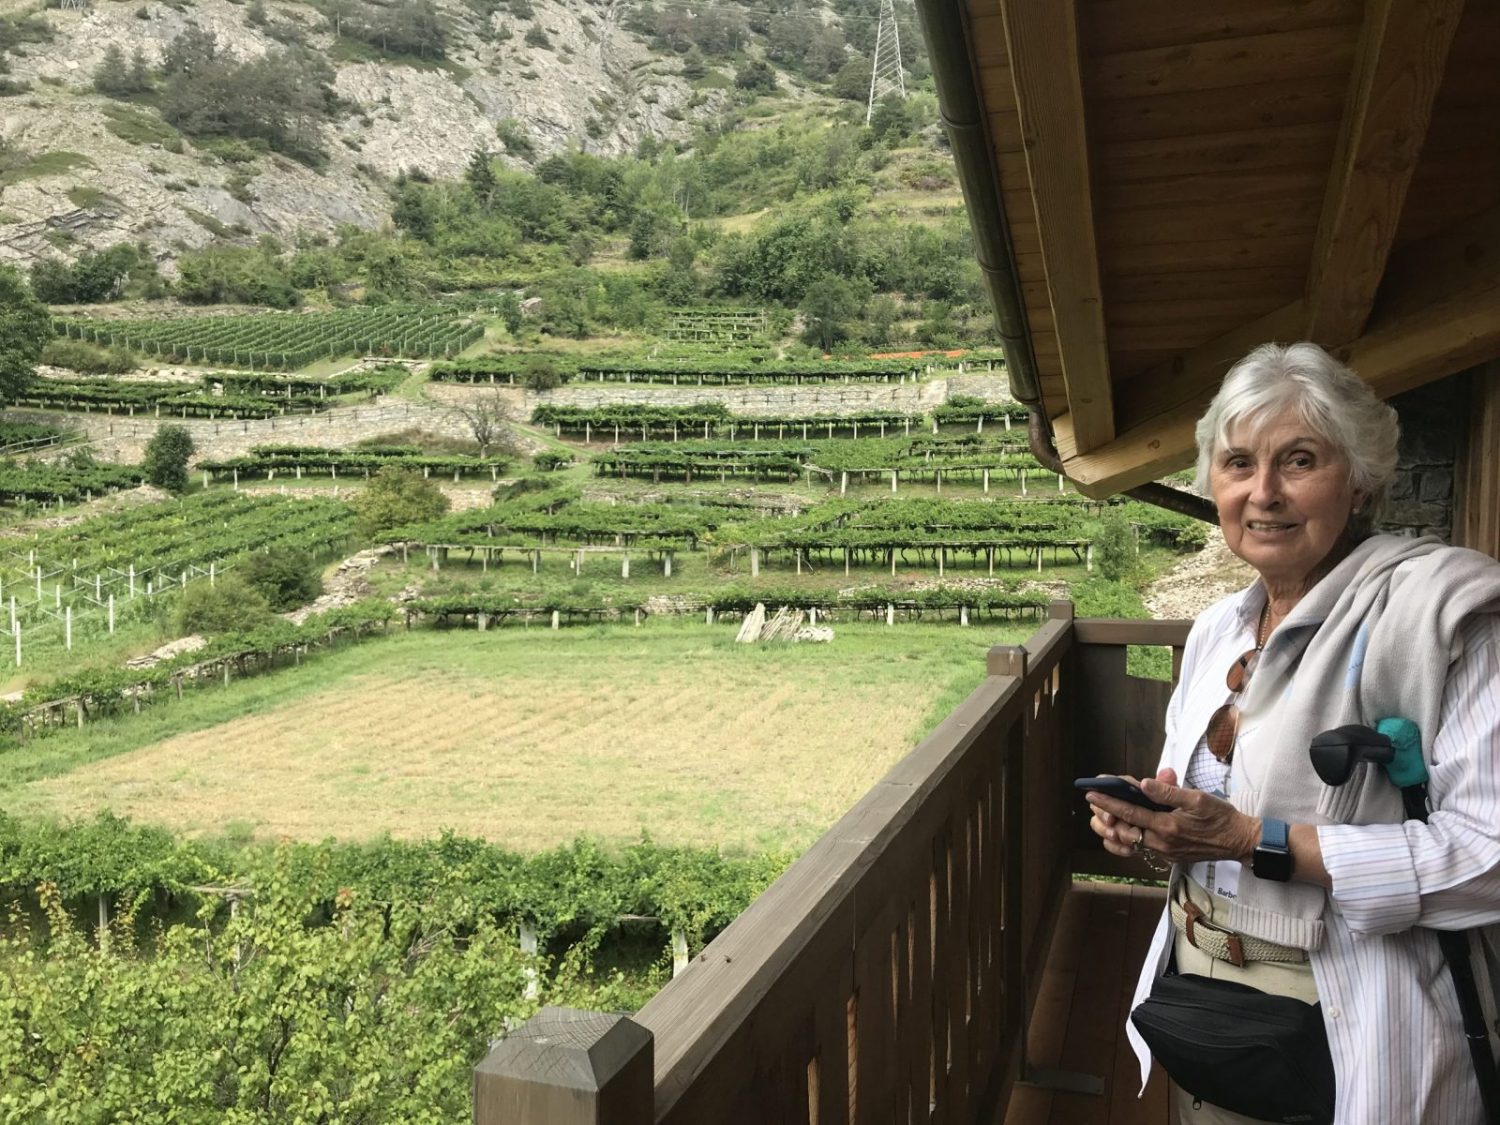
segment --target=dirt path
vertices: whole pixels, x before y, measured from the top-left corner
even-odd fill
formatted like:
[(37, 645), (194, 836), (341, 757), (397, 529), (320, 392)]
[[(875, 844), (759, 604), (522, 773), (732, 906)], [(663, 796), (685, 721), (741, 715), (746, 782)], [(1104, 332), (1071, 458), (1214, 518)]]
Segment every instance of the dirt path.
[(1250, 567), (1230, 552), (1219, 529), (1211, 528), (1206, 546), (1199, 553), (1183, 560), (1150, 586), (1144, 594), (1144, 600), (1153, 617), (1159, 619), (1193, 618), (1220, 599), (1249, 585), (1257, 577)]

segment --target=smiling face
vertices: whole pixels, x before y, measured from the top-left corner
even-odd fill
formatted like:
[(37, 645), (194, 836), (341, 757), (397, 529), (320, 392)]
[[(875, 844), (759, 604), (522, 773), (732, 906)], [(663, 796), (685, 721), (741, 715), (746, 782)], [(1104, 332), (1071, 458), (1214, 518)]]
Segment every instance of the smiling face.
[(1258, 571), (1270, 589), (1301, 591), (1311, 586), (1346, 529), (1351, 512), (1364, 503), (1366, 496), (1352, 488), (1348, 458), (1333, 444), (1315, 434), (1292, 408), (1250, 427), (1240, 423), (1229, 431), (1227, 441), (1214, 452), (1210, 482), (1227, 546)]

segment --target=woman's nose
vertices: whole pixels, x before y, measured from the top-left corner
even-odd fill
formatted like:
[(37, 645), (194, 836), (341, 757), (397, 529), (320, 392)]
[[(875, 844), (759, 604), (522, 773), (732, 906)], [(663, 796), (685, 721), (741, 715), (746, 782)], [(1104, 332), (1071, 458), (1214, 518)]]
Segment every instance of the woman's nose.
[(1275, 505), (1280, 500), (1280, 477), (1274, 465), (1268, 465), (1257, 469), (1253, 478), (1251, 491), (1249, 499), (1254, 506), (1264, 509)]

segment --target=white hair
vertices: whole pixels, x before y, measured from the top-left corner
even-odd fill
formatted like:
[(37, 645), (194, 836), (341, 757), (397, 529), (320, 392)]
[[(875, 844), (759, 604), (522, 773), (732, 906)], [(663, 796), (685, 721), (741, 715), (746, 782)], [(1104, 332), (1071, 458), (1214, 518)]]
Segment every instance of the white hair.
[(1253, 429), (1294, 408), (1306, 426), (1340, 450), (1350, 465), (1350, 483), (1355, 490), (1366, 492), (1369, 498), (1351, 520), (1351, 531), (1368, 533), (1385, 499), (1396, 469), (1400, 431), (1396, 411), (1380, 400), (1363, 380), (1318, 345), (1304, 342), (1287, 345), (1263, 343), (1230, 368), (1208, 409), (1196, 425), (1197, 488), (1207, 496), (1215, 452), (1227, 444), (1230, 430), (1243, 425)]

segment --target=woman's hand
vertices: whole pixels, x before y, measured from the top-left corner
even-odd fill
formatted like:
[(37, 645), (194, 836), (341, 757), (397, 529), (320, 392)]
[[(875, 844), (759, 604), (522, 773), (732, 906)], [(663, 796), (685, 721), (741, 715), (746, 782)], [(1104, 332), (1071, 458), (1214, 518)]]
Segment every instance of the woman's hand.
[(1260, 819), (1240, 812), (1227, 802), (1199, 790), (1180, 788), (1175, 770), (1164, 769), (1153, 779), (1138, 782), (1143, 792), (1154, 801), (1171, 806), (1172, 812), (1155, 812), (1093, 791), (1085, 795), (1094, 811), (1089, 825), (1112, 855), (1128, 857), (1138, 850), (1149, 850), (1168, 861), (1185, 865), (1207, 860), (1247, 860), (1258, 843), (1261, 831)]

